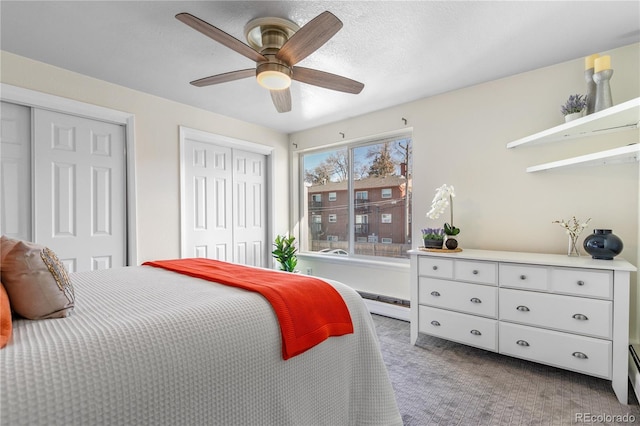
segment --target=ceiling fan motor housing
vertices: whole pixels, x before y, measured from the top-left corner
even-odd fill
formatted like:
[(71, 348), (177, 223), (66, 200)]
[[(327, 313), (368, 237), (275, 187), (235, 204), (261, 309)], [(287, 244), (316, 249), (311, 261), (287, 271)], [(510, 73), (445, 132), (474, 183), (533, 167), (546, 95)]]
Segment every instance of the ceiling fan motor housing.
[(291, 22), (286, 24), (274, 18), (264, 18), (255, 22), (248, 24), (250, 28), (249, 32), (253, 32), (252, 37), (247, 36), (248, 42), (255, 41), (258, 30), (260, 35), (260, 43), (253, 43), (254, 48), (267, 58), (268, 62), (262, 62), (257, 64), (256, 73), (256, 77), (259, 84), (271, 90), (280, 90), (288, 88), (291, 84), (292, 70), (290, 66), (283, 61), (276, 58), (277, 53), (293, 34), (297, 30)]

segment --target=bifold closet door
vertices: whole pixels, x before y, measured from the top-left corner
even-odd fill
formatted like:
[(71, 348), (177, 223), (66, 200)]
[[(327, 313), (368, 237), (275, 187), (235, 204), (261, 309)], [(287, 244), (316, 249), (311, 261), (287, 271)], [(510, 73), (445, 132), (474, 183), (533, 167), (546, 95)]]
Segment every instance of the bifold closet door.
[(53, 249), (70, 272), (104, 269), (126, 265), (126, 203), (125, 134), (123, 126), (44, 110), (34, 109), (33, 114), (34, 142), (33, 146), (34, 168), (34, 240)]
[(182, 157), (182, 177), (183, 199), (181, 216), (182, 226), (182, 257), (202, 257), (256, 266), (266, 266), (266, 245), (266, 156), (197, 140), (188, 137), (184, 142)]

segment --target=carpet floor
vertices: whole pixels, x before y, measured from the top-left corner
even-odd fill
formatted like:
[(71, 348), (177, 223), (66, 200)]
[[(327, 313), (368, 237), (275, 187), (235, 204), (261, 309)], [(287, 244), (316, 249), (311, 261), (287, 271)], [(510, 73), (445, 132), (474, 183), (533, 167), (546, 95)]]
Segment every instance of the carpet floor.
[(631, 391), (630, 405), (619, 404), (609, 381), (506, 356), (433, 337), (420, 335), (416, 346), (410, 344), (410, 323), (373, 314), (382, 351), (405, 425), (574, 425), (583, 423), (613, 425), (624, 424), (640, 424), (640, 406)]

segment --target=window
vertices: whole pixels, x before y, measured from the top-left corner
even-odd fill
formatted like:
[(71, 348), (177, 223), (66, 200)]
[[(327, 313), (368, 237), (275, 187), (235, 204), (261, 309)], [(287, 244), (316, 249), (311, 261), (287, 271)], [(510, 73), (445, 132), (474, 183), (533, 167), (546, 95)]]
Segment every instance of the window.
[(366, 215), (356, 215), (355, 218), (355, 232), (356, 236), (367, 235), (369, 230), (368, 225), (368, 216)]
[[(336, 248), (335, 243), (332, 247), (327, 242), (338, 243), (340, 248), (354, 255), (408, 258), (407, 252), (411, 247), (411, 205), (412, 145), (411, 136), (405, 135), (344, 145), (336, 148), (301, 153), (301, 186), (303, 193), (301, 207), (305, 208), (302, 213), (308, 222), (300, 250), (314, 252)], [(331, 202), (321, 205), (323, 195)], [(325, 214), (327, 224), (320, 222)]]

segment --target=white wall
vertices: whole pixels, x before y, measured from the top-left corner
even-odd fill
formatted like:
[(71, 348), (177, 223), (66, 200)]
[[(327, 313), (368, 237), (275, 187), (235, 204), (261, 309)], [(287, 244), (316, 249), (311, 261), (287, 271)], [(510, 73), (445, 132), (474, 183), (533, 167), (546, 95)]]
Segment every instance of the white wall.
[(137, 231), (137, 258), (139, 263), (147, 260), (180, 257), (179, 125), (274, 147), (274, 227), (274, 233), (286, 232), (289, 225), (289, 197), (288, 193), (289, 171), (288, 136), (270, 129), (233, 119), (92, 78), (2, 51), (0, 79), (3, 83), (51, 94), (130, 113), (135, 114), (135, 143)]
[[(436, 188), (444, 183), (456, 186), (455, 224), (462, 229), (459, 240), (462, 247), (501, 250), (558, 253), (567, 253), (567, 236), (553, 220), (568, 219), (574, 215), (580, 219), (592, 218), (581, 240), (594, 228), (610, 228), (624, 240), (622, 257), (638, 265), (639, 206), (638, 163), (566, 169), (527, 174), (524, 169), (529, 166), (638, 142), (638, 130), (552, 144), (506, 149), (508, 142), (562, 123), (564, 119), (558, 110), (570, 94), (586, 92), (583, 57), (572, 61), (432, 97), (291, 135), (291, 142), (297, 144), (299, 151), (343, 140), (339, 132), (345, 133), (345, 141), (409, 127), (413, 129), (414, 169), (413, 183), (414, 203), (413, 241), (418, 245), (421, 227), (443, 226), (444, 218), (434, 221), (425, 217)], [(377, 288), (383, 294), (409, 300), (408, 283), (403, 272), (382, 276), (374, 269), (346, 266), (323, 268), (319, 258), (302, 259), (301, 270), (327, 271), (328, 277), (343, 281), (358, 289)], [(610, 54), (614, 73), (611, 83), (613, 101), (617, 104), (640, 96), (639, 43), (602, 53)], [(632, 295), (632, 336), (640, 340), (639, 316), (640, 296), (635, 288)], [(631, 279), (637, 284), (637, 273)]]

